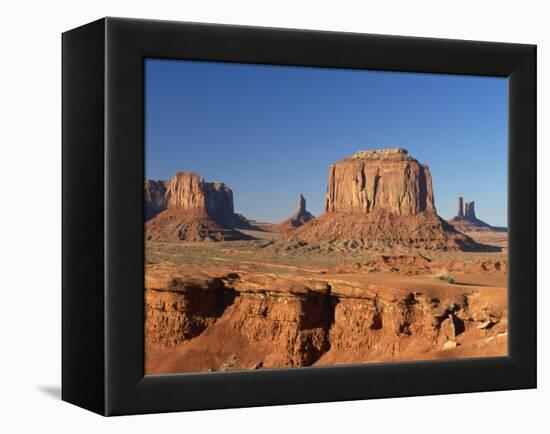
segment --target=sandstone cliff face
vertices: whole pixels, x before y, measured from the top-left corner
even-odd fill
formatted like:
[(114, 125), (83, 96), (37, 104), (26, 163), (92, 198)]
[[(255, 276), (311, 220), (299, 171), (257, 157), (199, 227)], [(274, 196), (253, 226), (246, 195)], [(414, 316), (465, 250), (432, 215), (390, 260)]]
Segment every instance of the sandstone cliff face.
[(167, 208), (187, 210), (199, 210), (206, 211), (206, 196), (202, 182), (198, 175), (194, 173), (179, 172), (169, 181), (166, 194)]
[(416, 160), (408, 155), (406, 150), (398, 148), (375, 151), (360, 151), (352, 156), (332, 165), (329, 171), (327, 194), (325, 206), (326, 211), (370, 213), (380, 209), (402, 216), (417, 214), (423, 212), (435, 212), (431, 177), (428, 167), (421, 164)]
[[(458, 346), (469, 349), (468, 357), (483, 355), (489, 343), (500, 342), (496, 354), (506, 354), (506, 300), (497, 303), (492, 299), (497, 291), (486, 287), (483, 291), (449, 286), (422, 285), (421, 291), (341, 280), (338, 276), (315, 279), (298, 276), (282, 276), (245, 272), (220, 272), (217, 276), (201, 274), (177, 267), (155, 265), (148, 267), (146, 275), (146, 337), (148, 350), (146, 368), (147, 373), (160, 373), (213, 370), (247, 369), (307, 366), (315, 364), (356, 363), (378, 360), (398, 360), (412, 356), (416, 360), (434, 357), (439, 352)], [(461, 355), (449, 353), (448, 358)]]
[(205, 211), (208, 215), (214, 218), (224, 217), (224, 215), (234, 213), (233, 202), (233, 194), (231, 189), (222, 183), (214, 182), (213, 183), (202, 181), (196, 173), (179, 172), (167, 183), (166, 198), (167, 208), (173, 209)]

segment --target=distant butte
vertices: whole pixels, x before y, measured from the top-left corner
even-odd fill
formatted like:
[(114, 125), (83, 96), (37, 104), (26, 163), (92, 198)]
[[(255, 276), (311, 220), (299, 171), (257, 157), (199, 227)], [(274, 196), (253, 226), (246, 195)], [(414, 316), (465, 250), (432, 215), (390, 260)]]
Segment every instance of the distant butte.
[(145, 224), (146, 239), (158, 241), (210, 241), (241, 240), (252, 239), (235, 228), (246, 228), (250, 225), (245, 218), (234, 212), (232, 190), (223, 183), (213, 182), (204, 182), (197, 174), (188, 172), (179, 172), (169, 181), (145, 181), (145, 217), (150, 217)]

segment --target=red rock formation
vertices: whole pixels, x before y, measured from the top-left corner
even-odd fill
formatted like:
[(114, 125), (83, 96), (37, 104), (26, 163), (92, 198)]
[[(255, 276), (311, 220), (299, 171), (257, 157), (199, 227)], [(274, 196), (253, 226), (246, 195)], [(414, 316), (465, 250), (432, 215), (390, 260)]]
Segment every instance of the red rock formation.
[(428, 167), (421, 164), (416, 160), (408, 155), (406, 150), (398, 148), (373, 151), (361, 151), (331, 166), (329, 173), (327, 194), (325, 210), (329, 212), (354, 212), (369, 213), (382, 209), (397, 215), (412, 215), (427, 211), (435, 211), (432, 187), (431, 177)]
[(466, 202), (465, 217), (469, 218), (474, 219), (476, 218), (475, 211), (475, 202), (473, 201), (469, 202)]
[[(448, 221), (455, 229), (461, 232), (507, 232), (507, 228), (498, 227), (494, 227), (476, 217), (475, 210), (475, 201), (465, 202), (465, 209), (463, 215), (459, 211), (455, 217)], [(461, 201), (463, 197), (459, 197), (459, 201)]]
[(173, 208), (164, 211), (158, 214), (152, 219), (146, 222), (145, 227), (145, 236), (146, 240), (155, 241), (188, 241), (192, 242), (250, 240), (252, 237), (230, 227), (223, 225), (215, 219), (209, 216), (206, 212), (199, 210), (189, 210)]
[[(160, 241), (174, 241), (178, 240), (193, 241), (214, 241), (252, 239), (233, 228), (246, 228), (250, 225), (244, 217), (234, 213), (233, 202), (233, 192), (225, 184), (205, 182), (196, 173), (179, 172), (169, 181), (165, 181), (166, 189), (162, 203), (166, 208), (146, 223), (146, 239)], [(146, 207), (148, 203), (146, 194)]]
[(203, 182), (203, 187), (206, 197), (206, 209), (207, 213), (215, 218), (222, 220), (227, 216), (234, 214), (233, 191), (223, 183), (215, 182), (210, 183), (208, 182)]
[(437, 215), (434, 201), (431, 177), (428, 167), (409, 156), (406, 150), (398, 148), (375, 151), (361, 151), (331, 166), (329, 174), (326, 202), (326, 213), (310, 223), (290, 233), (285, 242), (301, 246), (323, 248), (334, 251), (364, 248), (382, 248), (400, 246), (430, 249), (457, 250), (477, 250), (480, 246), (467, 236), (456, 231)]
[(458, 232), (434, 213), (424, 213), (408, 216), (400, 216), (384, 211), (377, 211), (369, 214), (337, 212), (326, 213), (307, 224), (289, 233), (283, 240), (286, 245), (295, 248), (305, 248), (340, 253), (363, 249), (382, 249), (400, 247), (434, 250), (451, 250), (474, 251), (484, 248), (476, 243), (469, 237)]
[(168, 183), (166, 194), (166, 198), (167, 208), (175, 208), (185, 210), (200, 210), (205, 211), (210, 217), (219, 218), (234, 213), (232, 190), (223, 183), (215, 182), (206, 182), (200, 179), (196, 173), (179, 172)]
[(464, 216), (463, 201), (463, 199), (460, 195), (458, 198), (458, 204), (457, 215), (460, 216)]
[(197, 210), (206, 211), (206, 194), (201, 180), (196, 173), (179, 172), (169, 181), (166, 194), (167, 208), (186, 210)]
[(295, 213), (288, 219), (281, 223), (275, 225), (271, 225), (268, 229), (273, 232), (287, 232), (301, 226), (315, 218), (313, 215), (306, 210), (306, 199), (300, 194), (297, 208)]
[[(414, 360), (445, 357), (461, 357), (461, 353), (444, 353), (450, 348), (460, 346), (463, 357), (506, 355), (507, 307), (505, 291), (495, 288), (474, 289), (436, 281), (420, 285), (421, 292), (391, 285), (367, 284), (361, 280), (343, 280), (338, 276), (316, 279), (306, 276), (276, 276), (272, 274), (218, 271), (217, 275), (194, 271), (187, 268), (152, 264), (146, 268), (145, 292), (146, 372), (150, 374), (215, 370), (273, 368), (405, 359)], [(498, 348), (489, 348), (486, 344), (498, 340)]]

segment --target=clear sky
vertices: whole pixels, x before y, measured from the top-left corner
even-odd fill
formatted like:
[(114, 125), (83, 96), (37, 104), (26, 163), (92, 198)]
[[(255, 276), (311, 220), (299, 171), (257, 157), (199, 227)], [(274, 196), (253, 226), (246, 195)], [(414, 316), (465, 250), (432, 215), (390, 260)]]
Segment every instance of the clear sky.
[(206, 180), (225, 182), (233, 191), (236, 212), (260, 221), (278, 222), (288, 218), (295, 210), (299, 193), (306, 197), (308, 210), (317, 216), (323, 212), (329, 165), (360, 150), (401, 147), (430, 168), (438, 214), (447, 220), (455, 215), (457, 196), (462, 195), (465, 201), (475, 200), (477, 217), (492, 225), (503, 226), (507, 225), (507, 80), (503, 78), (388, 72), (342, 69), (252, 65), (210, 62), (146, 59), (146, 179), (169, 179), (178, 171), (194, 171)]

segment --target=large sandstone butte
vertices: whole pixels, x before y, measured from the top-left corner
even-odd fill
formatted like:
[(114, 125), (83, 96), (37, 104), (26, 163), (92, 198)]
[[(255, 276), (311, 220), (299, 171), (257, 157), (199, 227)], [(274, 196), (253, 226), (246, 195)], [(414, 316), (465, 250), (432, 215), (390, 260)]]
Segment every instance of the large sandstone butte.
[(454, 228), (462, 232), (507, 232), (507, 228), (501, 227), (494, 227), (476, 217), (475, 210), (475, 201), (465, 202), (464, 204), (463, 198), (459, 196), (458, 199), (457, 215), (448, 221)]
[[(174, 241), (178, 240), (193, 241), (214, 241), (251, 239), (250, 237), (234, 229), (238, 227), (247, 227), (248, 223), (244, 217), (234, 213), (232, 190), (223, 183), (203, 181), (196, 173), (179, 172), (169, 181), (147, 181), (145, 192), (146, 218), (149, 214), (155, 216), (146, 222), (146, 239), (158, 241)], [(163, 184), (165, 188), (162, 195)]]
[(361, 151), (332, 165), (329, 170), (325, 214), (288, 235), (287, 242), (294, 242), (302, 246), (326, 247), (330, 250), (343, 247), (347, 249), (403, 246), (416, 248), (471, 251), (481, 249), (479, 245), (469, 237), (457, 231), (437, 215), (436, 210), (429, 168), (409, 155), (405, 149), (393, 148), (373, 151)]
[(291, 217), (284, 221), (278, 224), (272, 225), (269, 229), (274, 232), (287, 232), (303, 225), (311, 220), (315, 218), (312, 214), (307, 211), (306, 206), (306, 200), (302, 194), (300, 194), (296, 211)]
[(360, 151), (330, 167), (325, 208), (327, 212), (351, 212), (370, 213), (381, 210), (401, 216), (414, 215), (424, 212), (435, 212), (431, 177), (428, 167), (420, 163), (408, 155), (406, 149), (394, 148), (374, 151)]

